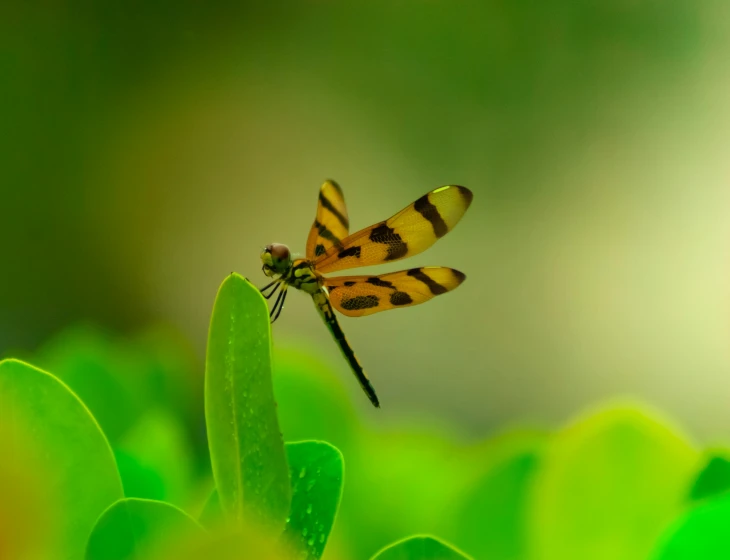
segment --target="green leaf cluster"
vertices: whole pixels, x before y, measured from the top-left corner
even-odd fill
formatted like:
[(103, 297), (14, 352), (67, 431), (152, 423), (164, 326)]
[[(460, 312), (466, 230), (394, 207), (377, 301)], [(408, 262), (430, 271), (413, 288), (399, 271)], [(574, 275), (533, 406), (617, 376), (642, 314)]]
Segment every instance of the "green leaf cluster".
[(94, 560), (209, 558), (336, 559), (340, 558), (529, 560), (726, 558), (730, 553), (730, 455), (720, 447), (701, 452), (657, 412), (637, 403), (617, 402), (587, 412), (555, 432), (514, 428), (477, 443), (459, 441), (450, 427), (419, 418), (379, 427), (356, 414), (344, 389), (325, 364), (297, 346), (272, 348), (268, 309), (257, 289), (235, 273), (221, 284), (211, 316), (204, 377), (195, 377), (196, 364), (184, 342), (163, 330), (120, 341), (87, 326), (61, 333), (33, 358), (43, 369), (15, 359), (0, 361), (0, 445), (5, 459), (0, 464), (0, 558)]

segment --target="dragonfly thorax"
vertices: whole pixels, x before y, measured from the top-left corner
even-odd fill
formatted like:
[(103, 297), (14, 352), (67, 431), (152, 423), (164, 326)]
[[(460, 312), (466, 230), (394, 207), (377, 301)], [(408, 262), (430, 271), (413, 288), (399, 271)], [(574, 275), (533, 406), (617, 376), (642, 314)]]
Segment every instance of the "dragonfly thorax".
[(289, 285), (310, 294), (318, 293), (320, 290), (320, 285), (322, 277), (315, 272), (310, 262), (305, 259), (298, 259), (293, 262), (289, 273), (284, 277), (284, 281)]

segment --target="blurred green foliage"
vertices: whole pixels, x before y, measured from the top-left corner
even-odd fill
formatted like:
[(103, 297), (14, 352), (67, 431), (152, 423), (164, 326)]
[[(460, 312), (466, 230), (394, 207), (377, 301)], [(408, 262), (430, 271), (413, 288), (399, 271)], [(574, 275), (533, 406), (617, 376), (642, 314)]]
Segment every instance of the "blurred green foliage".
[(195, 456), (193, 446), (181, 422), (165, 408), (152, 408), (148, 413), (141, 416), (136, 423), (120, 440), (115, 448), (115, 455), (127, 497), (143, 497), (165, 501), (181, 506), (189, 502), (191, 486), (196, 476)]
[(541, 466), (543, 453), (547, 436), (540, 433), (510, 433), (497, 438), (491, 442), (493, 449), (481, 458), (480, 472), (477, 478), (465, 488), (452, 517), (450, 531), (443, 533), (477, 558), (526, 558), (529, 533), (526, 521), (532, 495), (531, 491), (533, 479)]
[[(11, 480), (30, 475), (38, 488), (49, 486), (42, 499), (25, 502), (38, 516), (53, 516), (38, 541), (2, 539), (17, 560), (50, 558), (48, 550), (65, 550), (68, 558), (119, 559), (180, 551), (181, 557), (198, 549), (223, 560), (239, 537), (225, 532), (233, 525), (244, 529), (245, 551), (266, 550), (269, 558), (286, 558), (292, 549), (308, 559), (367, 558), (462, 558), (510, 560), (544, 560), (591, 557), (658, 560), (724, 557), (728, 550), (727, 461), (721, 448), (708, 449), (703, 455), (677, 428), (645, 404), (616, 401), (588, 411), (556, 432), (510, 430), (477, 442), (461, 441), (446, 430), (423, 431), (404, 421), (401, 428), (378, 429), (355, 414), (334, 374), (314, 357), (295, 349), (279, 349), (269, 361), (270, 332), (264, 299), (247, 281), (233, 274), (222, 284), (213, 315), (206, 376), (218, 376), (220, 381), (208, 384), (206, 406), (228, 406), (226, 419), (212, 433), (229, 460), (212, 473), (199, 458), (209, 452), (186, 427), (204, 422), (196, 407), (179, 406), (174, 393), (130, 391), (127, 410), (145, 411), (129, 417), (111, 447), (91, 414), (71, 390), (51, 375), (14, 359), (0, 362), (0, 400), (5, 421), (0, 427), (0, 441), (6, 442), (0, 486), (10, 499), (0, 504), (0, 519), (12, 519), (20, 504), (9, 491)], [(151, 370), (144, 360), (128, 360), (129, 367), (120, 369), (117, 353), (83, 352), (102, 335), (88, 327), (61, 335), (67, 344), (64, 374), (83, 393), (100, 388), (98, 377), (105, 377), (106, 388), (124, 386), (125, 379)], [(227, 469), (240, 469), (241, 481), (277, 471), (265, 462), (284, 465), (293, 499), (282, 543), (269, 529), (278, 494), (276, 482), (251, 487), (250, 493), (224, 484)], [(274, 413), (284, 435), (286, 455), (259, 456), (255, 453), (281, 445), (277, 429), (252, 434), (256, 423)], [(241, 515), (225, 511), (210, 490), (215, 484), (231, 503), (252, 499), (259, 505)], [(172, 359), (169, 374), (202, 400), (201, 383), (183, 373), (190, 370)], [(129, 347), (131, 357), (151, 348), (146, 342), (131, 343), (107, 335), (104, 347)], [(32, 534), (33, 515), (13, 518), (22, 535)], [(226, 398), (245, 392), (244, 400), (226, 404)], [(237, 386), (254, 370), (258, 378)], [(236, 440), (228, 436), (241, 430), (249, 434)], [(96, 395), (97, 402), (114, 402), (109, 396)], [(200, 530), (194, 518), (199, 516), (207, 531)], [(278, 404), (270, 400), (272, 387)]]
[(728, 540), (728, 519), (730, 515), (730, 498), (726, 495), (693, 508), (674, 523), (654, 557), (658, 560), (678, 560), (703, 559), (709, 560), (727, 558), (730, 553), (730, 544)]
[(691, 488), (689, 498), (693, 501), (697, 501), (713, 497), (730, 490), (730, 454), (727, 450), (711, 449), (706, 452), (704, 468), (700, 472)]
[(681, 436), (640, 408), (613, 405), (610, 409), (594, 412), (584, 420), (579, 420), (558, 433), (546, 450), (536, 484), (531, 515), (532, 557), (539, 559), (561, 558), (565, 559), (593, 557), (597, 560), (620, 558), (628, 560), (646, 558), (666, 524), (681, 511), (688, 483), (699, 467), (697, 453)]

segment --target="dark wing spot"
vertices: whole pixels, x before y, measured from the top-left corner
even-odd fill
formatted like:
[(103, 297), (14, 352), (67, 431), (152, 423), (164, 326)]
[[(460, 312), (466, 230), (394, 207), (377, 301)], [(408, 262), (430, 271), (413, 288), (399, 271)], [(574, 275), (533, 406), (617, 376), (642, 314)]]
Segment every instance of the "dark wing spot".
[(414, 277), (428, 286), (432, 294), (439, 295), (447, 292), (448, 290), (443, 286), (439, 284), (423, 272), (421, 268), (407, 270), (407, 274)]
[(341, 214), (332, 204), (328, 198), (320, 191), (319, 199), (322, 207), (326, 209), (334, 215), (341, 224), (346, 230), (349, 228), (349, 223), (348, 218)]
[(408, 247), (399, 234), (395, 233), (394, 229), (387, 226), (388, 225), (384, 223), (372, 229), (369, 239), (374, 242), (388, 245), (387, 254), (384, 260), (393, 260), (401, 258), (406, 255), (408, 251)]
[(360, 259), (361, 251), (361, 246), (353, 246), (338, 253), (338, 258), (341, 259), (353, 256)]
[(346, 286), (352, 286), (356, 284), (356, 282), (354, 281), (345, 281), (344, 284)]
[(405, 292), (399, 291), (394, 291), (390, 296), (390, 304), (398, 306), (403, 305), (407, 305), (413, 302), (413, 301), (409, 294)]
[(366, 296), (357, 296), (353, 298), (342, 300), (341, 307), (347, 310), (355, 310), (376, 307), (379, 305), (379, 297), (372, 295), (368, 295)]
[(319, 256), (325, 253), (326, 251), (324, 245), (320, 244), (317, 244), (315, 248), (315, 256)]
[(451, 269), (452, 273), (456, 279), (458, 283), (459, 284), (460, 284), (466, 279), (466, 275), (463, 273), (457, 270), (453, 269)]
[(395, 241), (400, 241), (401, 239), (400, 235), (394, 233), (394, 229), (389, 227), (384, 222), (373, 229), (370, 234), (369, 239), (376, 243), (389, 244)]
[(473, 199), (473, 195), (472, 191), (465, 187), (461, 186), (456, 186), (464, 199), (465, 199), (467, 208), (470, 205)]
[(380, 278), (376, 277), (371, 277), (366, 280), (366, 282), (376, 286), (389, 288), (393, 288), (394, 287), (392, 283), (388, 281), (382, 280)]
[(318, 230), (318, 235), (322, 238), (327, 240), (333, 243), (333, 245), (340, 245), (340, 239), (327, 229), (326, 225), (322, 224), (315, 219), (314, 225)]
[(403, 257), (407, 254), (408, 250), (408, 245), (404, 242), (400, 241), (394, 244), (393, 244), (388, 247), (388, 253), (385, 260), (395, 260)]
[(327, 286), (328, 293), (330, 293), (331, 294), (334, 290), (338, 288), (340, 286), (334, 285), (330, 286)]
[(335, 186), (335, 188), (340, 195), (342, 195), (342, 190), (338, 183), (335, 181), (331, 179), (327, 179), (327, 182), (331, 183), (334, 188)]
[(448, 228), (436, 207), (430, 202), (428, 194), (418, 199), (414, 204), (414, 208), (426, 219), (431, 223), (435, 234), (438, 239), (443, 236), (448, 232)]

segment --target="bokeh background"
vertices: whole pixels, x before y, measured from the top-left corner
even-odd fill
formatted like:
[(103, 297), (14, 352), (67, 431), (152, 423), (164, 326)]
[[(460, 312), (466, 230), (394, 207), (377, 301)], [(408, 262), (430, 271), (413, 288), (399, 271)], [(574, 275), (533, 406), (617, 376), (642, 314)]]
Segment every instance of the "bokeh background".
[[(419, 308), (342, 322), (383, 397), (382, 417), (408, 410), (449, 418), (478, 433), (509, 420), (559, 421), (582, 404), (616, 392), (640, 395), (675, 413), (701, 437), (716, 437), (730, 429), (727, 402), (730, 385), (730, 219), (730, 167), (726, 153), (730, 132), (729, 6), (721, 1), (675, 0), (671, 2), (327, 2), (241, 3), (235, 9), (186, 3), (8, 3), (2, 8), (0, 177), (2, 192), (0, 303), (0, 347), (31, 349), (68, 322), (85, 318), (122, 331), (161, 321), (179, 328), (202, 356), (212, 301), (222, 277), (233, 269), (263, 284), (258, 258), (261, 246), (277, 240), (302, 253), (322, 180), (331, 176), (343, 185), (354, 229), (388, 217), (428, 190), (452, 182), (474, 190), (474, 204), (456, 231), (407, 265), (447, 265), (467, 272), (468, 280), (458, 292)], [(301, 340), (348, 371), (307, 298), (293, 294), (275, 331), (277, 341)], [(348, 388), (366, 411), (354, 382)]]
[(514, 425), (553, 429), (594, 403), (616, 397), (632, 397), (664, 411), (700, 444), (730, 440), (730, 162), (726, 153), (730, 140), (730, 4), (721, 0), (469, 1), (376, 1), (342, 3), (315, 1), (210, 5), (193, 2), (7, 2), (0, 10), (0, 355), (30, 356), (63, 348), (63, 329), (83, 323), (123, 337), (162, 328), (189, 352), (192, 409), (201, 388), (207, 331), (216, 289), (232, 270), (263, 286), (259, 254), (265, 243), (282, 242), (301, 253), (315, 214), (318, 188), (329, 177), (343, 186), (353, 231), (388, 217), (429, 190), (445, 184), (463, 184), (474, 191), (474, 203), (457, 228), (426, 253), (376, 271), (440, 264), (464, 271), (469, 279), (455, 292), (415, 308), (340, 322), (379, 392), (384, 409), (372, 411), (307, 297), (293, 292), (273, 330), (275, 348), (302, 348), (332, 369), (359, 415), (376, 427), (404, 421), (448, 429), (469, 442)]

